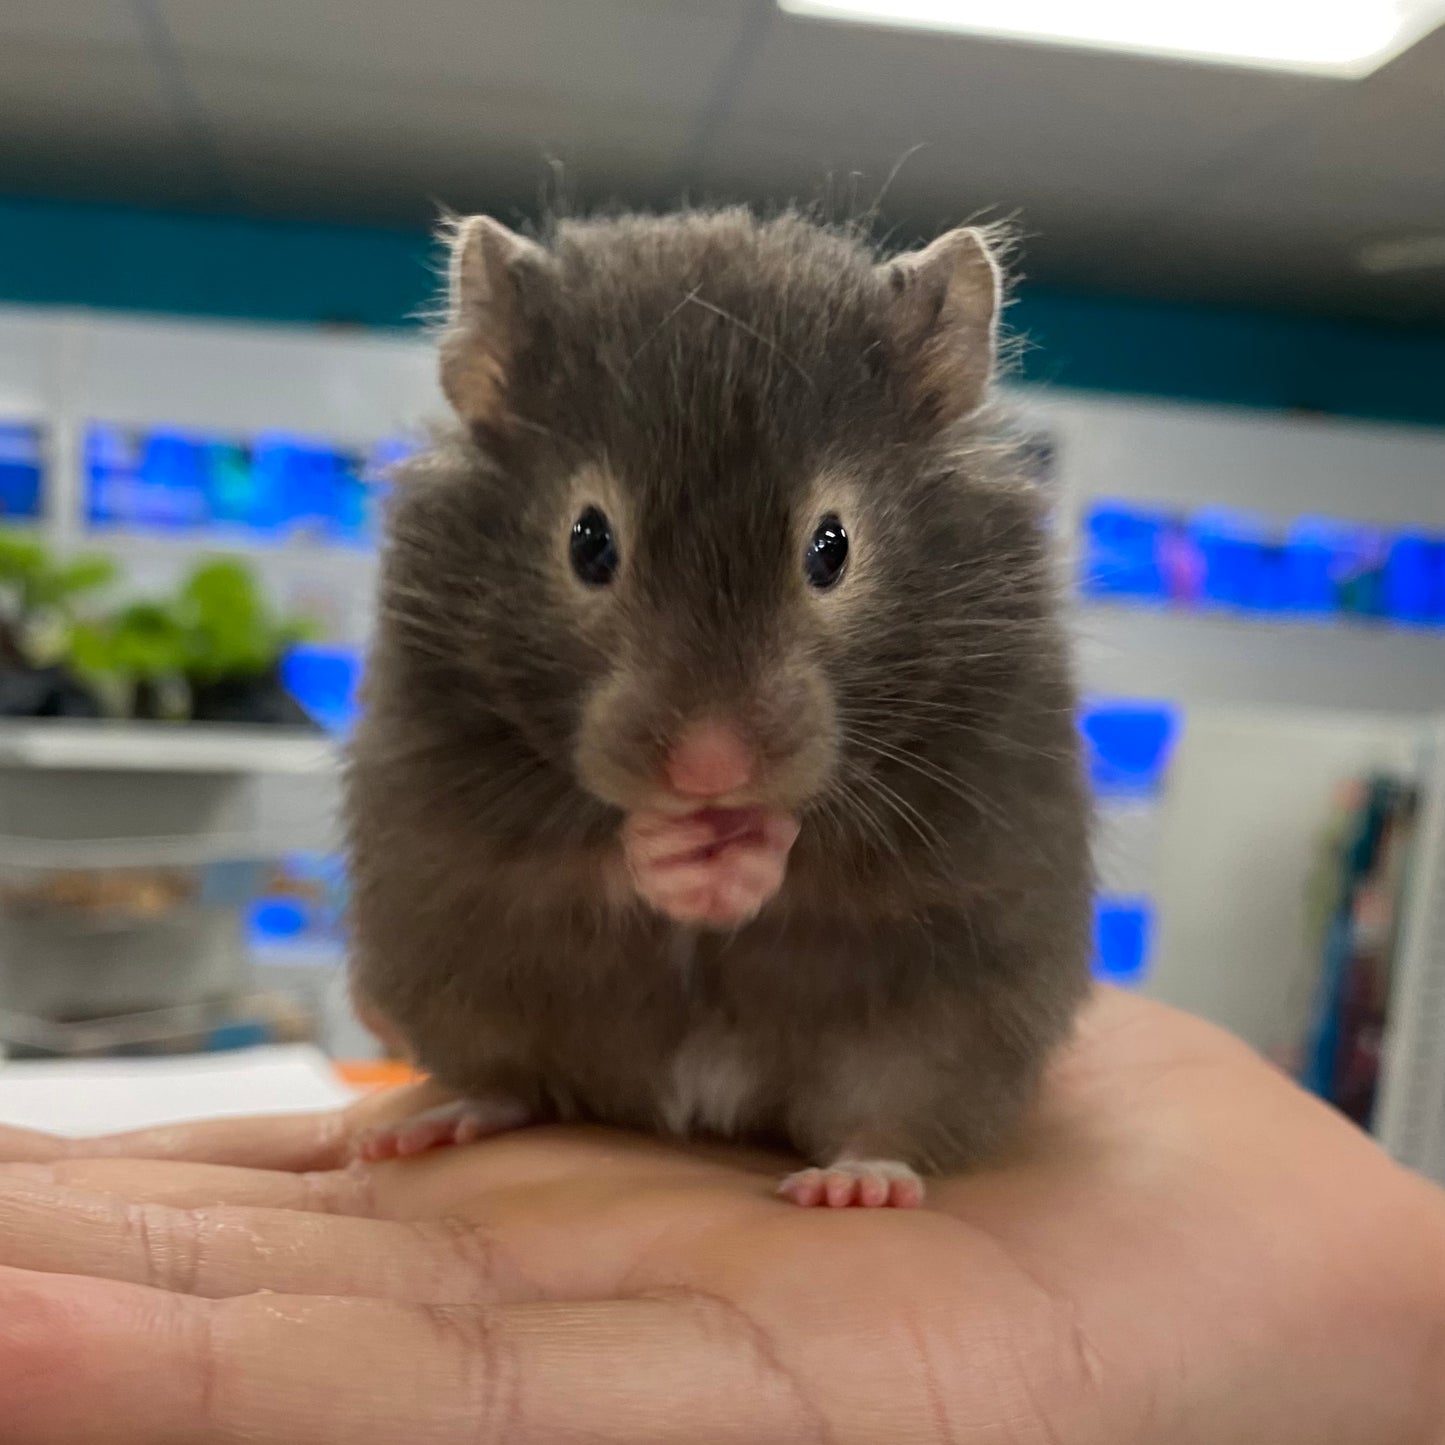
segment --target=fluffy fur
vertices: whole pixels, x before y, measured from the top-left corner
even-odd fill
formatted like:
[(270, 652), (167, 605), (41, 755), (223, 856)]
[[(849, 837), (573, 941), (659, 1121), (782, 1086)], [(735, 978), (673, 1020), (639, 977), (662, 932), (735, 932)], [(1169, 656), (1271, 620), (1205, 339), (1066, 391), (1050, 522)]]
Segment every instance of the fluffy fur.
[[(516, 1098), (537, 1114), (789, 1143), (813, 1160), (882, 1157), (936, 1173), (975, 1162), (1006, 1138), (1086, 990), (1089, 923), (1088, 812), (1076, 754), (1071, 675), (1035, 491), (980, 401), (988, 370), (989, 335), (950, 325), (946, 306), (853, 237), (789, 215), (766, 221), (731, 212), (561, 223), (547, 239), (492, 267), (486, 325), (455, 304), (443, 351), (485, 377), (485, 397), (399, 477), (385, 553), (378, 622), (348, 784), (355, 988), (441, 1081), (464, 1095)], [(639, 903), (621, 860), (617, 836), (681, 724), (716, 714), (730, 718), (764, 757), (766, 798), (802, 823), (781, 890), (753, 921), (728, 934), (681, 929)], [(566, 538), (580, 506), (600, 504), (616, 524), (622, 567), (611, 589), (584, 590), (567, 571)], [(823, 595), (806, 588), (801, 557), (820, 514), (842, 516), (854, 545), (842, 584)]]

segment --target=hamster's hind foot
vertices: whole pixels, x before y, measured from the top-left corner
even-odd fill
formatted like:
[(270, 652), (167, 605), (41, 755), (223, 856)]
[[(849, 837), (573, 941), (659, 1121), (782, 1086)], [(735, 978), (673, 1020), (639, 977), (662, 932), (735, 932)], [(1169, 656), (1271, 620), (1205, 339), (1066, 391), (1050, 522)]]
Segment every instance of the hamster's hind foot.
[(426, 1110), (396, 1123), (371, 1131), (358, 1142), (357, 1151), (360, 1158), (369, 1162), (378, 1162), (420, 1154), (434, 1148), (471, 1143), (488, 1136), (521, 1127), (532, 1121), (530, 1112), (516, 1101), (503, 1098), (461, 1099)]
[(789, 1175), (779, 1185), (777, 1193), (803, 1207), (917, 1208), (923, 1201), (924, 1185), (918, 1174), (907, 1165), (897, 1161), (846, 1159), (837, 1160), (827, 1168), (808, 1168)]

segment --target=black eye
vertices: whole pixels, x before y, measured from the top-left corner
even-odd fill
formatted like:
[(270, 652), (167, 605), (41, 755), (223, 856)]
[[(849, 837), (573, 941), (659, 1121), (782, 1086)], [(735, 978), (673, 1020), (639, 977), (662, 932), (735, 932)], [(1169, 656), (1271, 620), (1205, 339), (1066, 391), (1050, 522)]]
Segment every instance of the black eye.
[(619, 561), (617, 548), (609, 520), (599, 508), (588, 506), (573, 524), (570, 537), (569, 552), (572, 568), (581, 581), (590, 586), (599, 587), (608, 585), (615, 575)]
[(849, 542), (847, 533), (837, 515), (829, 514), (819, 523), (808, 544), (804, 560), (804, 570), (809, 584), (818, 589), (827, 589), (836, 584), (844, 572), (849, 554)]

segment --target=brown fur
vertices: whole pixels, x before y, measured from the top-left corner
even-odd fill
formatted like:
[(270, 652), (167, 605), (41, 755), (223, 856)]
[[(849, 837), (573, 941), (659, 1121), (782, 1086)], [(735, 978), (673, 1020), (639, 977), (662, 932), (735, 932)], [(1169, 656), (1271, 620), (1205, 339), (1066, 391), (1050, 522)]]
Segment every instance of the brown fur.
[[(445, 347), (487, 382), (469, 421), (405, 469), (390, 524), (365, 716), (354, 744), (349, 787), (355, 985), (442, 1082), (463, 1093), (510, 1092), (545, 1113), (650, 1129), (708, 1126), (745, 1137), (784, 1140), (819, 1162), (847, 1151), (945, 1171), (978, 1159), (1005, 1138), (1088, 987), (1088, 811), (1076, 754), (1071, 681), (1035, 492), (980, 404), (993, 316), (971, 311), (955, 329), (947, 289), (919, 298), (908, 263), (881, 266), (859, 240), (789, 215), (765, 222), (732, 212), (561, 224), (544, 244), (489, 263), (485, 285), (506, 290), (506, 335), (471, 332), (455, 299)], [(686, 720), (724, 713), (766, 757), (771, 798), (803, 821), (782, 891), (752, 923), (728, 935), (684, 931), (634, 902), (616, 841), (623, 810), (644, 796), (668, 742)], [(567, 574), (566, 537), (579, 505), (603, 504), (617, 527), (623, 566), (613, 587), (588, 592)], [(836, 591), (809, 594), (800, 571), (805, 542), (824, 507), (843, 515), (855, 548)], [(711, 1079), (713, 1104), (678, 1101), (679, 1080)], [(467, 361), (468, 343), (506, 364)], [(950, 342), (976, 354), (943, 364)]]

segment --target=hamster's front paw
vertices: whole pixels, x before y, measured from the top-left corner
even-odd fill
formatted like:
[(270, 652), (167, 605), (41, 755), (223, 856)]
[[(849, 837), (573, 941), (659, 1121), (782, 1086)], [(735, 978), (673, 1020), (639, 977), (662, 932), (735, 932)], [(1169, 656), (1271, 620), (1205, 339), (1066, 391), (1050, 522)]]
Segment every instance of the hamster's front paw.
[(640, 898), (678, 923), (717, 928), (737, 927), (749, 921), (779, 889), (785, 874), (788, 855), (799, 831), (792, 815), (759, 807), (711, 808), (679, 815), (659, 811), (630, 814), (623, 830), (623, 852)]
[(532, 1121), (527, 1107), (513, 1100), (498, 1097), (485, 1099), (460, 1099), (416, 1114), (395, 1124), (376, 1129), (362, 1137), (357, 1146), (357, 1156), (370, 1163), (417, 1155), (433, 1148), (471, 1143), (490, 1135), (521, 1127)]
[(906, 1164), (890, 1160), (863, 1160), (842, 1158), (827, 1168), (809, 1168), (794, 1173), (785, 1178), (778, 1187), (779, 1194), (804, 1207), (917, 1208), (924, 1200), (924, 1184), (918, 1174)]

